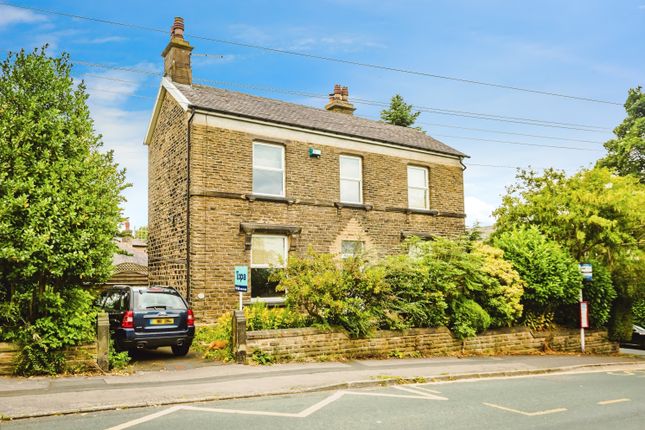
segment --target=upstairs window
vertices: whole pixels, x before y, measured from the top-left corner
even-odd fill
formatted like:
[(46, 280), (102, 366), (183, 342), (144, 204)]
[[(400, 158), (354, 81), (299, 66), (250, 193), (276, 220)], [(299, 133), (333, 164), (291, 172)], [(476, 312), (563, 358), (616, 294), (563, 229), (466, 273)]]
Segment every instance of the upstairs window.
[(276, 270), (280, 270), (286, 265), (288, 253), (288, 237), (276, 235), (253, 235), (251, 243), (251, 298), (257, 298), (280, 297), (283, 293), (276, 292), (277, 282), (269, 282), (269, 277), (272, 271)]
[(411, 209), (422, 209), (429, 210), (428, 178), (428, 169), (424, 167), (408, 166), (407, 170), (408, 186), (408, 207)]
[(284, 168), (284, 147), (280, 145), (261, 143), (253, 143), (253, 193), (256, 194), (281, 197), (285, 197), (284, 177), (285, 173)]
[(361, 204), (363, 200), (362, 197), (362, 163), (360, 157), (348, 156), (340, 155), (340, 201), (344, 203), (352, 203)]

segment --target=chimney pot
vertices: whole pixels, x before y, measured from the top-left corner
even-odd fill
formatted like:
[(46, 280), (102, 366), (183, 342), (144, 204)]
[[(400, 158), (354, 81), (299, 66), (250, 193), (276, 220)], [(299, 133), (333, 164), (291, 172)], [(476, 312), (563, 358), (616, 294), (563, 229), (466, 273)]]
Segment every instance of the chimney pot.
[(181, 17), (174, 17), (174, 22), (171, 28), (171, 37), (173, 38), (177, 37), (183, 39), (184, 29), (184, 19)]
[(192, 84), (191, 56), (191, 52), (193, 48), (184, 38), (184, 20), (180, 17), (175, 17), (171, 30), (171, 37), (168, 44), (162, 53), (164, 60), (164, 76), (168, 76), (173, 82), (190, 85)]
[(325, 107), (326, 110), (348, 114), (352, 115), (355, 108), (352, 103), (349, 102), (349, 95), (347, 86), (342, 86), (339, 84), (335, 84), (333, 92), (329, 96), (329, 103)]

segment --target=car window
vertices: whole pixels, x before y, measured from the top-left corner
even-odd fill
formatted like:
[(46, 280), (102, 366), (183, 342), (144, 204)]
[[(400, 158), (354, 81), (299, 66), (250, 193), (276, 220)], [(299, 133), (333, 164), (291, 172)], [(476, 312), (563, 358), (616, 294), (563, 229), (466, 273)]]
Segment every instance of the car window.
[(122, 311), (127, 310), (129, 302), (129, 295), (127, 291), (122, 291), (119, 290), (115, 291), (110, 291), (106, 292), (104, 297), (101, 301), (100, 304), (103, 309), (107, 311)]
[(158, 307), (168, 309), (186, 309), (186, 305), (180, 296), (166, 291), (155, 291), (155, 292), (144, 290), (140, 290), (138, 294), (135, 294), (135, 310), (143, 310)]

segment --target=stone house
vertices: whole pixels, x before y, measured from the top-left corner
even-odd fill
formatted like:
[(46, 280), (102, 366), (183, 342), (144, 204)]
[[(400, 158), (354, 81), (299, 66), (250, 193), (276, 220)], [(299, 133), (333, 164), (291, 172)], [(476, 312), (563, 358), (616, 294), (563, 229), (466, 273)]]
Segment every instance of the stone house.
[(361, 251), (377, 257), (398, 252), (403, 239), (409, 236), (457, 235), (464, 232), (463, 159), (466, 155), (419, 131), (356, 117), (346, 88), (336, 85), (327, 105), (320, 109), (199, 85), (193, 84), (190, 60), (192, 47), (183, 37), (183, 21), (179, 17), (172, 26), (170, 44), (163, 50), (164, 74), (145, 140), (149, 155), (149, 221), (148, 255), (150, 284), (166, 284), (178, 288), (191, 303), (198, 317), (211, 320), (236, 307), (238, 298), (234, 288), (233, 272), (236, 265), (249, 265), (251, 282), (245, 300), (281, 301), (280, 297), (267, 279), (268, 270), (284, 264), (292, 253), (304, 253), (310, 246), (314, 251), (348, 255)]

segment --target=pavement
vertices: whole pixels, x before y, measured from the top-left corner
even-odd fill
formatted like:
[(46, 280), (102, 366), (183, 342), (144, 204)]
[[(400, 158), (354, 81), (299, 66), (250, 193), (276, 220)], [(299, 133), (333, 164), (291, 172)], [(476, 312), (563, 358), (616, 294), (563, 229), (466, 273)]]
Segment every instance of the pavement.
[(267, 366), (255, 366), (231, 364), (224, 365), (195, 360), (189, 365), (158, 367), (152, 366), (151, 370), (142, 370), (146, 366), (134, 366), (134, 373), (121, 375), (17, 378), (0, 377), (0, 415), (5, 419), (14, 419), (132, 408), (289, 394), (383, 386), (405, 383), (418, 383), (473, 378), (483, 378), (581, 371), (617, 371), (645, 369), (645, 357), (625, 354), (604, 356), (592, 355), (542, 355), (474, 357), (441, 357), (417, 359), (361, 360), (342, 362), (304, 363), (290, 363)]

